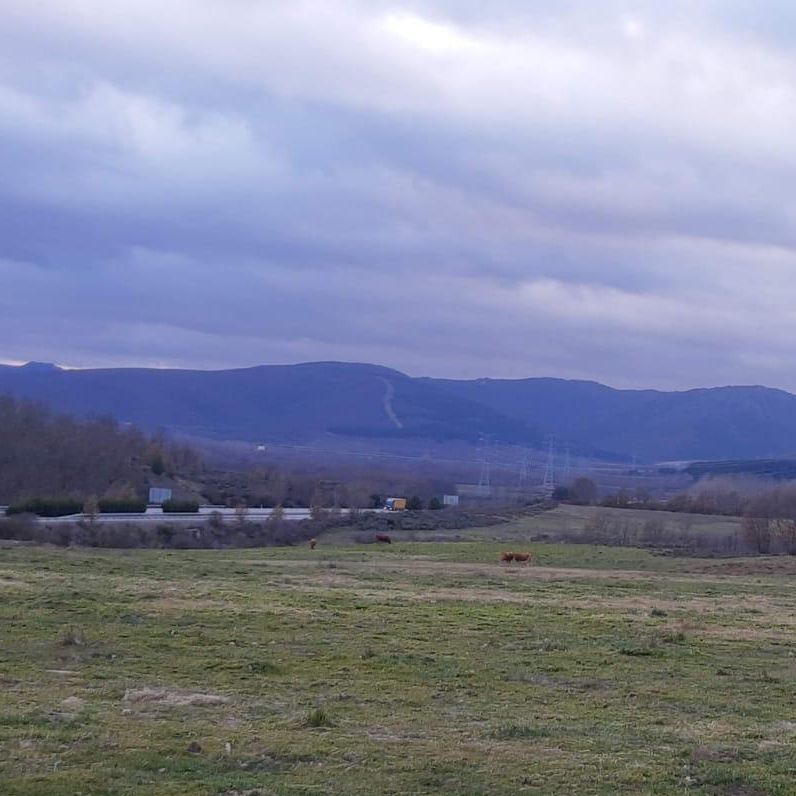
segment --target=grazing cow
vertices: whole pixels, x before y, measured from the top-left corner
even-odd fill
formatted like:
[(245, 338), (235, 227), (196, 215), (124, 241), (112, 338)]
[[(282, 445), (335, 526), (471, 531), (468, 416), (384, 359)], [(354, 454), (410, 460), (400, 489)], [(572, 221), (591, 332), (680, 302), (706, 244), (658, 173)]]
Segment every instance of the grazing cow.
[(318, 541), (314, 538), (313, 538), (309, 540), (309, 546), (311, 550), (314, 550)]
[(500, 562), (508, 564), (512, 562), (515, 558), (515, 554), (512, 552), (501, 552), (500, 557)]
[(525, 553), (514, 553), (513, 557), (516, 562), (521, 563), (529, 564), (532, 559), (532, 553), (527, 552)]
[(383, 543), (391, 544), (391, 539), (389, 535), (381, 533), (375, 535), (376, 542)]

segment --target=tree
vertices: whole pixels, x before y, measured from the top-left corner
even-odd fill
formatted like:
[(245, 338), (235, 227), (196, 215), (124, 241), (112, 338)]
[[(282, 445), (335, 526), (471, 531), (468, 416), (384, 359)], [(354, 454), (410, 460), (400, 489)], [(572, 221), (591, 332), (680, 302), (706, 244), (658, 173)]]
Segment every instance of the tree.
[(782, 518), (774, 520), (774, 535), (788, 555), (796, 555), (796, 519)]
[(578, 477), (570, 487), (571, 499), (572, 502), (579, 505), (590, 505), (596, 502), (597, 496), (597, 486), (594, 481), (586, 477)]
[(415, 495), (409, 498), (407, 502), (407, 509), (415, 511), (423, 509), (423, 503), (420, 497)]
[(431, 498), (428, 505), (428, 510), (440, 510), (444, 507), (442, 503), (436, 496)]
[(158, 476), (163, 474), (165, 471), (165, 461), (162, 452), (158, 450), (153, 455), (150, 461), (150, 467), (153, 474)]
[(765, 517), (760, 517), (746, 516), (743, 520), (742, 528), (743, 536), (748, 545), (759, 554), (769, 554), (771, 547), (771, 522), (769, 518)]
[(239, 525), (244, 525), (248, 515), (248, 507), (245, 502), (240, 502), (234, 507), (234, 512)]
[(95, 523), (100, 512), (98, 498), (93, 495), (84, 500), (83, 512), (92, 526)]
[(217, 531), (221, 530), (224, 526), (224, 517), (222, 513), (218, 511), (212, 511), (209, 515), (208, 524), (212, 529)]
[(327, 519), (329, 515), (329, 511), (321, 506), (316, 504), (315, 504), (310, 507), (310, 516), (312, 520), (317, 521), (321, 521)]

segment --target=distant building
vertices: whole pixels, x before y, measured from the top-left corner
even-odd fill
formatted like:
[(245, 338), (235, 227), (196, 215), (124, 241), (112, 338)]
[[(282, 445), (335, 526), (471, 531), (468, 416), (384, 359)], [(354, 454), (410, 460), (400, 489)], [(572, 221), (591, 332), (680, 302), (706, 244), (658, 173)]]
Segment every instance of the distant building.
[(459, 506), (459, 495), (443, 495), (443, 499), (442, 501), (444, 506)]
[(151, 487), (149, 491), (149, 496), (148, 500), (149, 504), (155, 504), (160, 505), (166, 501), (170, 500), (172, 497), (172, 490), (168, 488)]

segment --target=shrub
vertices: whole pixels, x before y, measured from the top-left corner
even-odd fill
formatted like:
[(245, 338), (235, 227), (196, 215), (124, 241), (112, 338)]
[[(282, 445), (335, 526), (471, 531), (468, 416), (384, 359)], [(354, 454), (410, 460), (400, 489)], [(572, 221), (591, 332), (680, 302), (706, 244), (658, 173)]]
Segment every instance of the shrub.
[(98, 506), (100, 513), (144, 513), (146, 510), (146, 501), (140, 499), (135, 497), (129, 497), (125, 498), (103, 498), (98, 501)]
[(162, 509), (164, 513), (199, 513), (199, 503), (192, 500), (169, 499), (169, 500), (163, 502)]
[(82, 631), (72, 628), (68, 628), (62, 635), (59, 642), (61, 646), (85, 646), (87, 643), (86, 638)]
[(246, 501), (247, 505), (252, 507), (267, 508), (274, 508), (276, 504), (275, 499), (269, 495), (257, 495), (253, 496), (247, 496)]
[(34, 498), (11, 505), (6, 509), (6, 514), (10, 516), (17, 514), (33, 514), (43, 517), (50, 517), (67, 516), (82, 513), (83, 509), (82, 502), (72, 498), (64, 497), (46, 498)]
[(619, 654), (632, 657), (646, 657), (655, 655), (655, 651), (653, 647), (649, 646), (640, 646), (631, 644), (622, 646), (617, 650)]
[(310, 711), (305, 718), (304, 722), (304, 726), (310, 728), (320, 728), (333, 726), (333, 722), (327, 712), (322, 707), (318, 707)]
[(544, 727), (525, 724), (507, 724), (498, 728), (492, 733), (492, 737), (499, 740), (542, 738), (549, 737), (550, 731)]
[(224, 516), (221, 512), (217, 511), (212, 511), (209, 516), (207, 523), (210, 529), (214, 531), (219, 531), (224, 528)]
[(265, 675), (282, 673), (280, 667), (269, 661), (261, 660), (259, 661), (254, 661), (249, 663), (248, 668), (252, 673)]
[(35, 538), (36, 523), (31, 515), (21, 514), (10, 518), (5, 519), (0, 519), (0, 539), (5, 539), (23, 541), (29, 541)]

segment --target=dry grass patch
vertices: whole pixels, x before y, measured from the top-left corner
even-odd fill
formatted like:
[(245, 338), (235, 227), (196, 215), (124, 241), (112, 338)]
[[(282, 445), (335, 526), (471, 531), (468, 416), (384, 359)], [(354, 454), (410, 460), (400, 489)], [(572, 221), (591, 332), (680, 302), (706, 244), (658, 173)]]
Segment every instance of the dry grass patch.
[(162, 688), (142, 688), (138, 689), (129, 689), (124, 693), (123, 701), (132, 704), (155, 704), (170, 707), (211, 707), (225, 705), (230, 702), (230, 698), (216, 694), (183, 692)]

